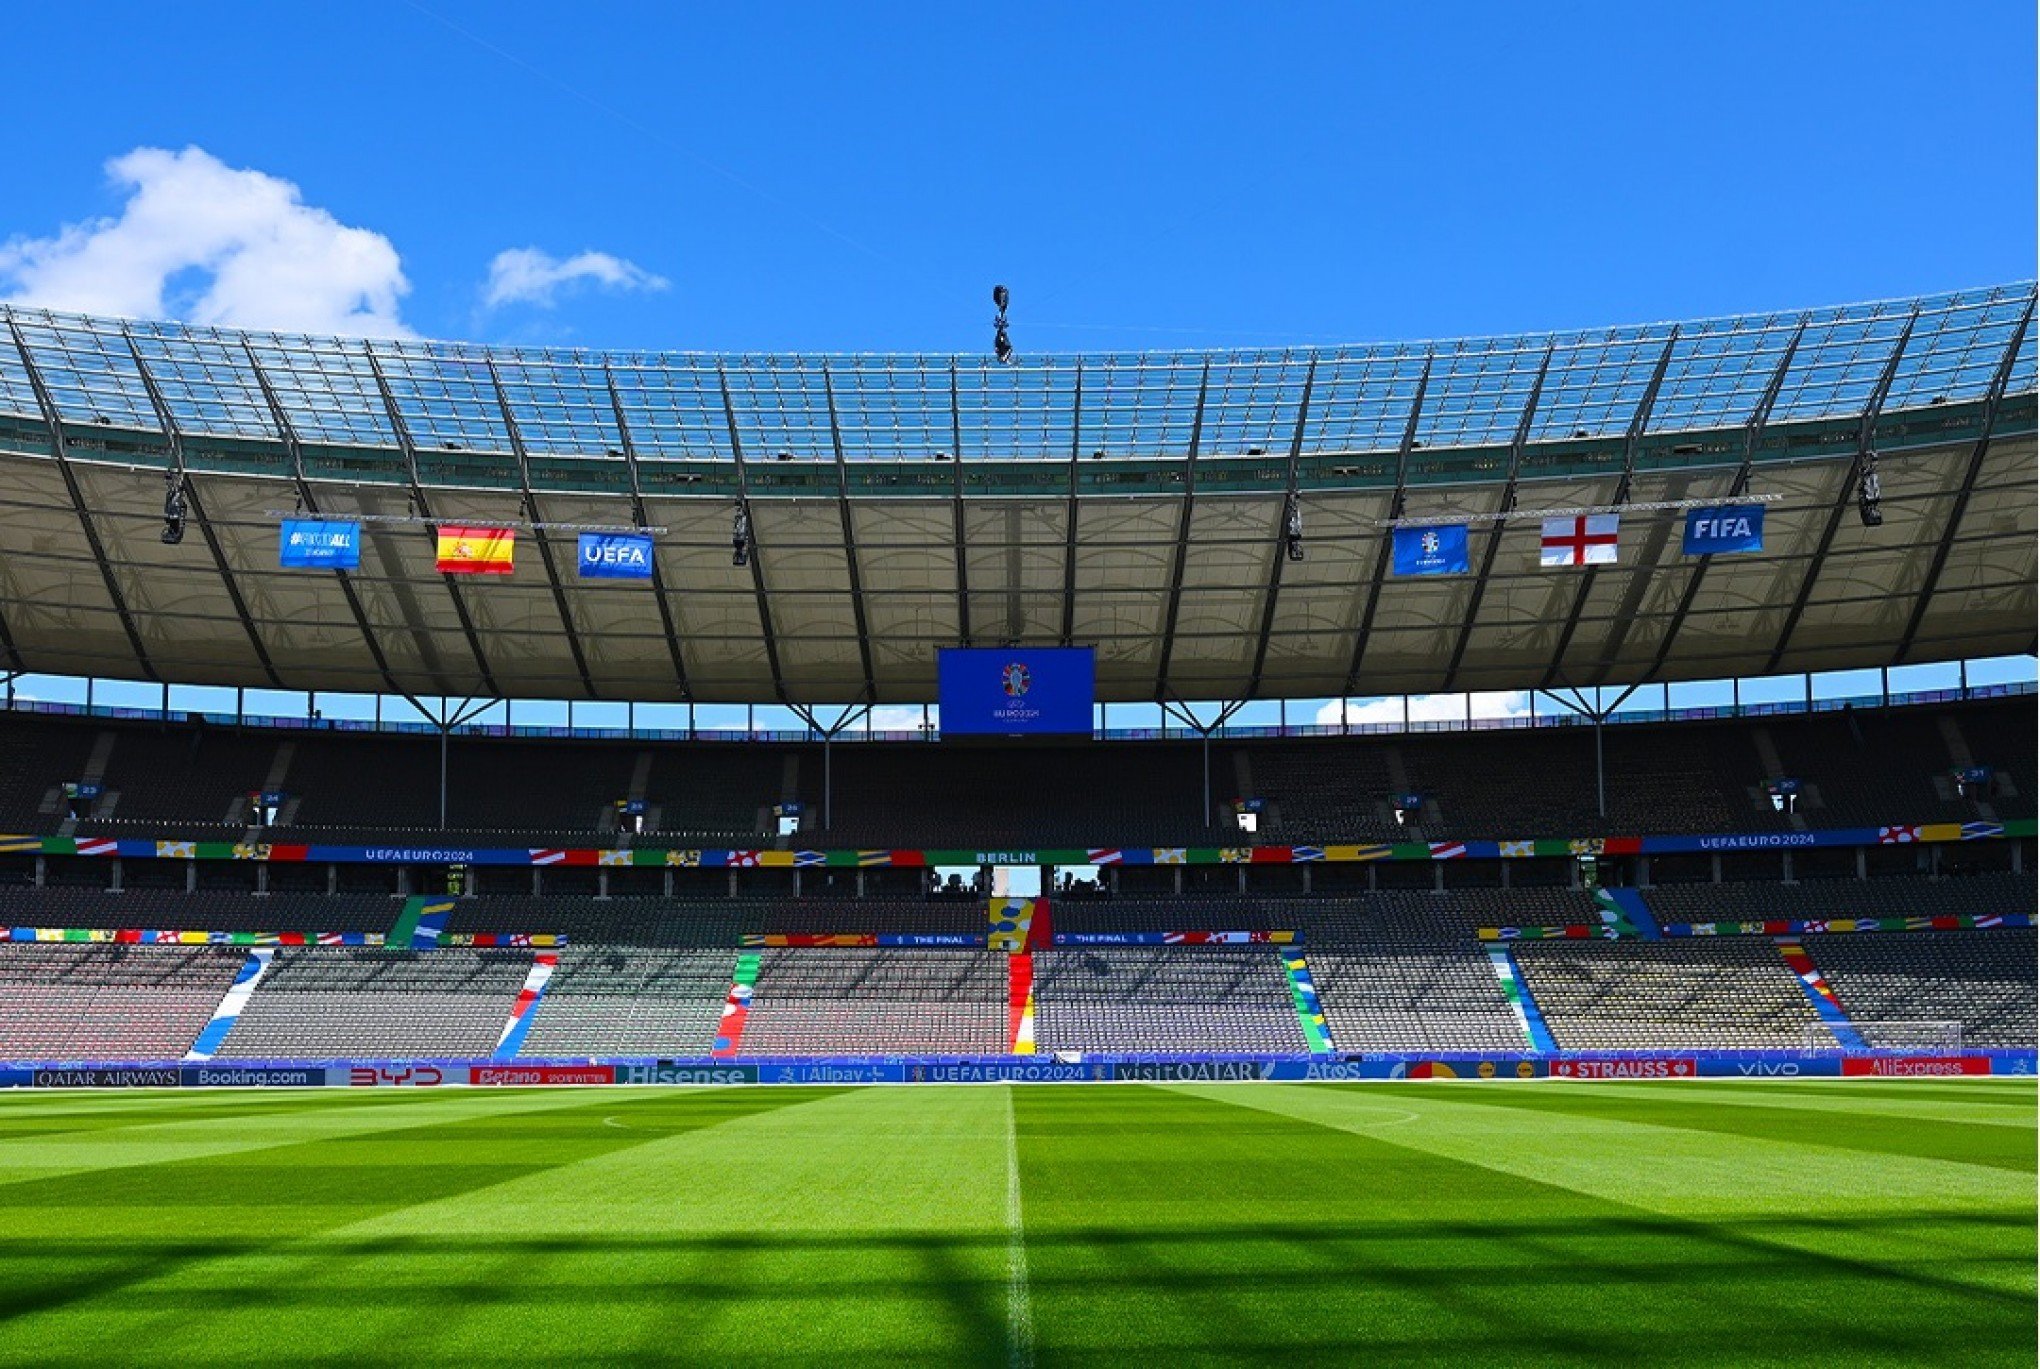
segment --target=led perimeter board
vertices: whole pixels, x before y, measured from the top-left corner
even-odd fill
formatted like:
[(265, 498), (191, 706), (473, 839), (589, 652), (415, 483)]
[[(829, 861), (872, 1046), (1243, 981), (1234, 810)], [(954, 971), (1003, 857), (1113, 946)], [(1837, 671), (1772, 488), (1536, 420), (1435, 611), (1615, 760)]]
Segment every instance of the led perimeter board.
[(1091, 735), (1095, 697), (1095, 649), (1085, 648), (1024, 649), (944, 648), (938, 650), (938, 692), (941, 732), (946, 736), (1015, 735)]

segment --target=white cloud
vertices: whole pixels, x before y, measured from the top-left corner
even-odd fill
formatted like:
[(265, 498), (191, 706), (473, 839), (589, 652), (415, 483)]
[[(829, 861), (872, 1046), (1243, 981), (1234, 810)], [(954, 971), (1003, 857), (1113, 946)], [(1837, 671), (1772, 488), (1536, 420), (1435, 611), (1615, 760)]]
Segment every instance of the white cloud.
[(68, 225), (52, 238), (14, 238), (0, 245), (0, 284), (10, 302), (128, 317), (180, 317), (196, 323), (357, 335), (402, 336), (410, 333), (399, 317), (399, 302), (409, 289), (395, 246), (380, 233), (341, 224), (329, 211), (304, 204), (298, 185), (258, 171), (232, 168), (197, 146), (175, 151), (144, 146), (107, 162), (108, 176), (129, 195), (119, 215)]
[[(1326, 701), (1317, 712), (1314, 722), (1321, 726), (1339, 726), (1343, 718), (1352, 726), (1389, 724), (1400, 727), (1404, 720), (1402, 699), (1392, 697)], [(1410, 697), (1408, 717), (1411, 722), (1464, 720), (1467, 714), (1466, 696), (1453, 694)], [(1530, 696), (1528, 690), (1472, 694), (1472, 713), (1475, 719), (1523, 716), (1530, 712)]]
[(618, 291), (654, 291), (666, 289), (668, 281), (628, 261), (604, 252), (584, 251), (564, 259), (556, 258), (539, 249), (530, 247), (504, 250), (492, 260), (483, 294), (484, 307), (493, 308), (512, 303), (526, 303), (549, 308), (562, 287), (585, 281)]

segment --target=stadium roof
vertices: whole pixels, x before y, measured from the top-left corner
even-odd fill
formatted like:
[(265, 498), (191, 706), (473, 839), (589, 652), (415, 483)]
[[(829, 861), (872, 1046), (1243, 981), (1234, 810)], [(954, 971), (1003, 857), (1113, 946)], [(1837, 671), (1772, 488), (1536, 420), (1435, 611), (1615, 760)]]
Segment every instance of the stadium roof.
[[(197, 683), (493, 697), (910, 702), (933, 698), (935, 647), (960, 643), (1096, 644), (1102, 699), (1294, 697), (1604, 684), (1834, 669), (2033, 650), (2035, 607), (2035, 288), (2027, 283), (1925, 298), (1695, 322), (1428, 343), (1023, 358), (614, 353), (304, 337), (6, 309), (0, 346), (0, 668)], [(1595, 571), (1538, 569), (1538, 510), (1625, 506), (1620, 564)], [(1770, 500), (1763, 552), (1704, 561), (1682, 554), (1676, 503), (1743, 496)], [(277, 569), (277, 514), (371, 515), (355, 574)], [(434, 570), (431, 521), (525, 524), (513, 576), (456, 580)], [(1387, 573), (1390, 520), (1469, 519), (1473, 574), (1417, 579)], [(573, 524), (645, 525), (659, 530), (654, 584), (575, 577)], [(183, 470), (194, 531), (179, 546), (161, 543), (165, 471)], [(1872, 452), (1883, 486), (1881, 528), (1856, 519), (1858, 483)], [(1283, 556), (1282, 512), (1293, 491), (1305, 520), (1305, 561)], [(736, 500), (749, 502), (755, 555), (730, 564)]]

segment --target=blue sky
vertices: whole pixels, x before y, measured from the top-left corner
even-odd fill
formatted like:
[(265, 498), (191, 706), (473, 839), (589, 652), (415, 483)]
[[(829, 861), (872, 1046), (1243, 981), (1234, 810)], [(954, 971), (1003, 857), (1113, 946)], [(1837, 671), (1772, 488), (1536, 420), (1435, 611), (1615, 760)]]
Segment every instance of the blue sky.
[(236, 324), (606, 346), (794, 350), (984, 350), (995, 280), (1014, 288), (1014, 338), (1023, 351), (1260, 345), (1519, 331), (1806, 306), (2024, 279), (2035, 272), (2035, 13), (2030, 2), (1318, 5), (579, 6), (364, 0), (351, 5), (148, 4), (13, 6), (0, 108), (12, 163), (0, 209), (0, 298)]
[[(369, 0), (351, 5), (116, 4), (14, 7), (1, 105), (14, 163), (2, 201), (0, 294), (26, 295), (20, 247), (128, 207), (106, 164), (138, 148), (200, 149), (223, 165), (296, 185), (304, 207), (386, 240), (409, 287), (393, 306), (400, 325), (422, 334), (647, 347), (867, 350), (984, 348), (992, 282), (1013, 286), (1016, 342), (1031, 351), (1350, 340), (1536, 329), (1838, 302), (2028, 277), (2035, 257), (2034, 10), (2013, 0), (1953, 4), (1451, 5), (553, 6)], [(485, 306), (491, 261), (522, 248), (560, 264), (594, 251), (642, 273)], [(204, 289), (206, 265), (174, 268), (172, 305)], [(229, 302), (229, 322), (285, 308), (257, 291)], [(213, 236), (153, 248), (207, 257), (235, 238)]]

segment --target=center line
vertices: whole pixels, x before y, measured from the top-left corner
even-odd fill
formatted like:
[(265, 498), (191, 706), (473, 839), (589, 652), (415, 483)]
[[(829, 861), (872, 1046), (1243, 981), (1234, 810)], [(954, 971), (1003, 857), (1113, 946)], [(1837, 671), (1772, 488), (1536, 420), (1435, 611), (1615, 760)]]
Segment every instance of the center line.
[(1034, 1338), (1025, 1243), (1020, 1173), (1018, 1164), (1014, 1098), (1015, 1086), (1007, 1083), (1005, 1140), (1007, 1177), (1006, 1220), (1008, 1231), (1008, 1297), (1009, 1369), (1031, 1369), (1034, 1363)]

